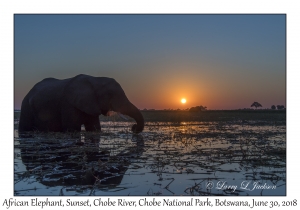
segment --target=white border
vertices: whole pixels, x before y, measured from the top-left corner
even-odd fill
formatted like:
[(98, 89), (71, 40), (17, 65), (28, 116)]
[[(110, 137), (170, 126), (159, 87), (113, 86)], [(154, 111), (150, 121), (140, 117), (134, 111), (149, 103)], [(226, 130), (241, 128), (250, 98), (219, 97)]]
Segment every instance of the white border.
[[(0, 184), (1, 188), (0, 195), (0, 204), (2, 207), (3, 199), (13, 197), (13, 164), (12, 160), (13, 150), (13, 86), (13, 15), (16, 13), (113, 13), (175, 13), (193, 13), (200, 14), (212, 13), (216, 14), (233, 13), (243, 14), (248, 13), (252, 14), (257, 13), (274, 13), (287, 14), (287, 197), (256, 197), (256, 199), (263, 200), (292, 200), (298, 197), (300, 188), (297, 177), (300, 172), (298, 164), (298, 156), (299, 140), (297, 129), (299, 130), (298, 115), (300, 106), (299, 99), (299, 48), (299, 27), (300, 25), (299, 8), (296, 1), (279, 1), (271, 0), (265, 1), (261, 0), (243, 1), (238, 0), (232, 1), (224, 1), (220, 0), (216, 1), (167, 1), (157, 0), (149, 2), (136, 0), (118, 1), (64, 1), (60, 0), (44, 1), (33, 0), (27, 1), (10, 1), (6, 0), (1, 2), (0, 11), (0, 22), (1, 26), (0, 41), (1, 89), (1, 115), (0, 125), (2, 136), (0, 150), (1, 157), (0, 158), (1, 173)], [(244, 198), (231, 197), (226, 200), (244, 200), (248, 198)], [(18, 197), (18, 199), (26, 199), (30, 200), (33, 197)], [(141, 197), (130, 197), (131, 200), (139, 200)], [(87, 198), (78, 198), (78, 200), (84, 200)]]

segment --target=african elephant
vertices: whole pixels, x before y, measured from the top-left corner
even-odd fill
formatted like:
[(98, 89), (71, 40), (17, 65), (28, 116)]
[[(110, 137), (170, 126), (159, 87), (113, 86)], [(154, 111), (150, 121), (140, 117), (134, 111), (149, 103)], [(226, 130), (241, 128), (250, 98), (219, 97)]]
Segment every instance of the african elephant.
[(142, 131), (144, 127), (144, 119), (138, 108), (129, 101), (120, 85), (114, 79), (105, 77), (94, 77), (87, 75), (80, 74), (72, 78), (60, 80), (53, 78), (47, 78), (36, 84), (25, 97), (22, 102), (20, 119), (19, 124), (19, 132), (30, 131), (52, 131), (56, 132), (75, 131), (80, 131), (83, 123), (86, 131), (97, 131), (101, 130), (99, 119), (99, 115), (107, 115), (109, 111), (114, 111), (132, 117), (137, 123), (132, 126), (132, 132), (137, 133)]

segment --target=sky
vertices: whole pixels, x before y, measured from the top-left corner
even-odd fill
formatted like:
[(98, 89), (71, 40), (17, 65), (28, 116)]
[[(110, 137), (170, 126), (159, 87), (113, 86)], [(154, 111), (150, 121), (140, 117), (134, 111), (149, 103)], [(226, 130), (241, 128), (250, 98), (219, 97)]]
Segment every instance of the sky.
[[(47, 77), (62, 79), (73, 77), (79, 74), (84, 74), (100, 77), (111, 77), (120, 83), (130, 101), (141, 109), (184, 109), (201, 105), (205, 106), (209, 109), (236, 109), (249, 108), (254, 101), (259, 102), (265, 108), (269, 108), (273, 105), (286, 105), (286, 15), (152, 15), (42, 15), (14, 14), (14, 109), (20, 109), (23, 98), (36, 83)], [(181, 103), (182, 98), (186, 98), (186, 104)]]

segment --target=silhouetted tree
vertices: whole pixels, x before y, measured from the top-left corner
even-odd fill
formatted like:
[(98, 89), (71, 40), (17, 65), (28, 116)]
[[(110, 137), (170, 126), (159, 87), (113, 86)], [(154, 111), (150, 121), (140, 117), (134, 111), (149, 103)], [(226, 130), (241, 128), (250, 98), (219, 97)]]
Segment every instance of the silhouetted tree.
[(257, 110), (257, 107), (262, 107), (262, 105), (260, 103), (256, 102), (255, 102), (250, 106), (253, 107), (254, 106)]
[(207, 109), (207, 107), (205, 106), (199, 105), (201, 106), (192, 107), (188, 110), (191, 112), (195, 112), (208, 110)]
[(275, 104), (274, 106), (273, 104), (271, 107), (272, 110), (275, 110), (276, 108)]
[(279, 110), (284, 109), (284, 105), (277, 105), (277, 109)]

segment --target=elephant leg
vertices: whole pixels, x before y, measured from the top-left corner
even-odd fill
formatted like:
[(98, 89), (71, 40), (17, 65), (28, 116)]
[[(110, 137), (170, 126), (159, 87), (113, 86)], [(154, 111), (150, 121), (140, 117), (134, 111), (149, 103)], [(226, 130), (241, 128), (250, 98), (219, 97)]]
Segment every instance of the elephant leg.
[(88, 131), (101, 131), (100, 123), (99, 118), (99, 116), (89, 116), (91, 117), (86, 117), (84, 125), (85, 125), (85, 130)]
[(76, 131), (80, 132), (81, 130), (81, 124), (78, 122), (73, 122), (75, 121), (71, 122), (70, 120), (64, 119), (63, 121), (62, 130), (65, 132), (71, 132)]
[(82, 115), (80, 111), (75, 108), (69, 107), (68, 108), (62, 109), (61, 113), (62, 119), (62, 130), (65, 131), (71, 132), (76, 131), (81, 131), (82, 119)]

